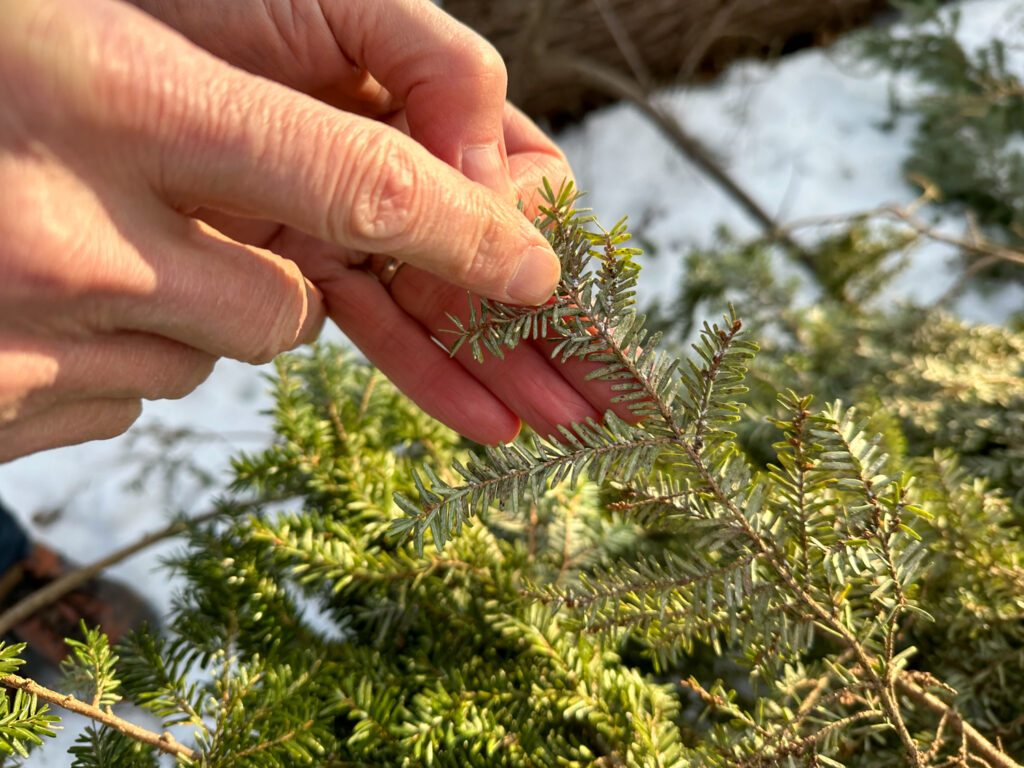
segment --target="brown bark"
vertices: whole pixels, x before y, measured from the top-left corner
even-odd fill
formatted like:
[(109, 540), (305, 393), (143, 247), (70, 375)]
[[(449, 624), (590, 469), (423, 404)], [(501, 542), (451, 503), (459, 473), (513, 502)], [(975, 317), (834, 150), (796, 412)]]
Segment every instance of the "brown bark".
[(703, 79), (722, 70), (730, 61), (747, 56), (773, 56), (793, 48), (825, 43), (840, 32), (863, 23), (888, 5), (887, 0), (444, 0), (443, 8), (474, 28), (496, 46), (509, 66), (509, 97), (534, 117), (546, 117), (557, 123), (577, 118), (588, 110), (613, 100), (608, 93), (548, 64), (550, 52), (591, 61), (632, 77), (642, 88)]
[(0, 687), (22, 690), (47, 702), (88, 718), (120, 732), (139, 742), (152, 746), (164, 753), (184, 757), (194, 761), (200, 757), (196, 751), (178, 742), (169, 731), (162, 734), (154, 733), (114, 715), (110, 708), (102, 709), (79, 700), (72, 696), (48, 689), (29, 679), (12, 674), (0, 677)]

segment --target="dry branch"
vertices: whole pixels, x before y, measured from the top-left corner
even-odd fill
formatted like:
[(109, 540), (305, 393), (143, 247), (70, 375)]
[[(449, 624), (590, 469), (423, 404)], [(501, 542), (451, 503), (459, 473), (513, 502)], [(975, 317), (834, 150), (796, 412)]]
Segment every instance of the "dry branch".
[(900, 694), (924, 706), (940, 717), (956, 731), (962, 735), (972, 750), (995, 768), (1024, 768), (981, 734), (978, 730), (962, 718), (959, 713), (936, 696), (902, 676), (896, 679), (895, 684)]
[(889, 4), (884, 0), (644, 0), (502, 0), (445, 0), (443, 8), (488, 38), (504, 57), (510, 72), (510, 98), (534, 117), (577, 118), (589, 109), (610, 102), (610, 95), (588, 83), (579, 81), (551, 66), (548, 57), (554, 53), (594, 60), (648, 87), (687, 81), (719, 72), (734, 59), (750, 56), (772, 56), (792, 47), (827, 42), (840, 32), (864, 23)]
[(12, 689), (19, 689), (42, 700), (88, 718), (111, 728), (139, 742), (152, 746), (165, 753), (196, 760), (199, 755), (192, 749), (180, 743), (168, 731), (161, 735), (147, 730), (115, 715), (109, 708), (103, 709), (79, 700), (73, 696), (60, 693), (44, 687), (32, 680), (12, 674), (0, 677), (0, 686)]
[[(188, 519), (175, 521), (161, 530), (145, 535), (138, 540), (92, 563), (71, 572), (47, 584), (24, 598), (0, 614), (0, 636), (4, 635), (36, 612), (55, 602), (109, 568), (166, 539), (182, 534), (191, 527), (207, 522), (227, 513), (227, 508), (219, 507)], [(249, 508), (255, 504), (235, 502), (232, 506), (235, 510)], [(262, 499), (259, 504), (275, 501), (283, 501), (284, 497), (272, 500)]]
[(163, 540), (184, 532), (191, 525), (207, 521), (223, 513), (219, 508), (188, 521), (176, 521), (161, 530), (143, 537), (137, 541), (90, 564), (69, 573), (51, 582), (27, 596), (0, 615), (0, 637), (43, 608), (50, 605), (110, 567)]

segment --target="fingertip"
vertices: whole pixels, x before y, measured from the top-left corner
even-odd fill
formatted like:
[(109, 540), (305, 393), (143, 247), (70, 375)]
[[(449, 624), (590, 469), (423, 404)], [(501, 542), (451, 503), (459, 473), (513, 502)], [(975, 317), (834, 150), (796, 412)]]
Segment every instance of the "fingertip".
[(489, 443), (495, 445), (500, 444), (508, 444), (514, 442), (518, 437), (522, 429), (522, 423), (518, 418), (514, 418), (501, 435), (496, 434), (497, 438)]
[(533, 306), (545, 304), (552, 296), (558, 284), (561, 274), (561, 267), (558, 259), (550, 245), (532, 245), (524, 251), (518, 266), (506, 288), (507, 295), (516, 303)]
[(445, 413), (446, 408), (438, 407), (429, 410), (433, 415), (462, 436), (480, 445), (493, 446), (513, 442), (521, 431), (522, 423), (518, 417), (504, 405), (498, 402), (469, 402), (469, 397), (463, 400), (464, 407), (459, 409), (456, 414)]
[(304, 278), (306, 293), (306, 300), (305, 315), (297, 340), (298, 345), (311, 343), (318, 338), (326, 321), (327, 314), (322, 292), (308, 279)]
[(96, 440), (106, 440), (122, 434), (132, 426), (142, 413), (142, 401), (138, 398), (94, 398), (59, 403), (38, 414), (0, 426), (0, 464), (41, 451)]

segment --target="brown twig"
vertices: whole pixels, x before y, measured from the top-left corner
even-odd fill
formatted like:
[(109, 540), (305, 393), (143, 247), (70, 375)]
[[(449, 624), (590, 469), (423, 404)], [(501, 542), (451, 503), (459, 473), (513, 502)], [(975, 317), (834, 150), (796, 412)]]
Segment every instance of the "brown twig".
[(110, 708), (101, 709), (81, 701), (73, 696), (60, 693), (44, 687), (32, 680), (11, 674), (0, 677), (0, 685), (10, 689), (19, 689), (42, 700), (100, 723), (130, 737), (139, 742), (152, 746), (164, 753), (196, 760), (199, 756), (196, 751), (180, 743), (168, 731), (161, 735), (143, 728), (114, 715)]
[(970, 239), (943, 232), (917, 217), (916, 212), (922, 205), (933, 198), (932, 193), (926, 189), (925, 193), (909, 205), (886, 204), (878, 207), (848, 214), (805, 218), (793, 221), (781, 227), (780, 232), (791, 233), (801, 229), (847, 223), (858, 220), (889, 218), (901, 222), (920, 236), (936, 242), (944, 243), (981, 258), (966, 269), (954, 285), (943, 294), (935, 303), (941, 305), (947, 302), (959, 292), (968, 277), (998, 262), (1007, 262), (1024, 266), (1024, 251), (999, 244), (983, 238), (972, 226)]
[[(652, 80), (661, 85), (705, 80), (724, 71), (732, 61), (745, 57), (776, 58), (791, 41), (799, 44), (824, 42), (836, 34), (866, 22), (873, 13), (889, 6), (884, 0), (752, 0), (644, 0), (603, 0), (602, 4), (613, 13), (615, 24), (610, 30), (598, 5), (590, 0), (503, 0), (445, 0), (444, 8), (494, 43), (508, 64), (511, 99), (534, 117), (577, 118), (610, 100), (607, 93), (585, 82), (564, 78), (550, 67), (550, 53), (569, 52), (602, 61), (628, 76), (635, 67), (622, 52), (616, 34), (642, 53)], [(536, 25), (539, 5), (544, 6), (540, 26)]]
[(777, 229), (776, 222), (715, 160), (701, 142), (686, 131), (676, 118), (653, 101), (648, 93), (636, 83), (612, 68), (595, 61), (584, 58), (552, 53), (551, 68), (556, 71), (564, 71), (585, 80), (622, 100), (630, 101), (645, 114), (679, 150), (715, 182), (767, 231), (773, 234)]
[[(819, 701), (829, 685), (834, 674), (830, 669), (816, 681), (814, 687), (802, 701), (794, 718), (794, 722), (799, 723), (808, 717), (817, 706)], [(853, 655), (853, 650), (848, 648), (835, 660), (836, 667), (846, 664)]]
[[(0, 636), (40, 609), (51, 604), (108, 568), (161, 541), (184, 532), (193, 526), (207, 522), (226, 513), (226, 509), (218, 508), (185, 520), (179, 520), (93, 563), (68, 574), (35, 591), (0, 615)], [(32, 680), (15, 675), (0, 676), (0, 686), (13, 689), (21, 689), (46, 701), (110, 727), (138, 741), (155, 747), (166, 753), (195, 759), (199, 756), (194, 750), (177, 742), (170, 733), (160, 735), (135, 725), (114, 715), (109, 707), (105, 709), (81, 701), (72, 696), (47, 689)], [(236, 504), (236, 508), (245, 508), (271, 500), (261, 500)]]
[(701, 63), (707, 60), (709, 52), (714, 44), (721, 40), (732, 19), (732, 15), (738, 4), (735, 0), (727, 0), (711, 13), (711, 17), (706, 25), (700, 38), (686, 50), (680, 63), (676, 75), (676, 81), (684, 82), (693, 80), (696, 76)]
[[(234, 757), (238, 759), (263, 751), (270, 749), (277, 745), (282, 744), (294, 738), (301, 730), (295, 729), (269, 741), (260, 743), (239, 751)], [(311, 719), (302, 725), (302, 729), (309, 729), (314, 724)]]
[(506, 57), (508, 64), (509, 100), (518, 104), (527, 94), (527, 84), (532, 82), (530, 77), (526, 76), (531, 62), (542, 59), (545, 54), (546, 43), (545, 38), (546, 30), (551, 27), (547, 23), (551, 9), (548, 0), (533, 0), (526, 8), (526, 15), (515, 34), (515, 41), (511, 48), (518, 54)]
[(24, 564), (17, 563), (0, 576), (0, 602), (4, 601), (9, 594), (13, 591), (24, 576)]
[(641, 88), (648, 91), (655, 86), (655, 80), (639, 51), (616, 13), (607, 0), (591, 0), (606, 28), (626, 62), (632, 74)]
[(899, 693), (923, 705), (937, 715), (945, 719), (952, 728), (962, 735), (971, 748), (995, 768), (1024, 768), (1021, 764), (1015, 761), (990, 741), (969, 723), (965, 721), (957, 710), (944, 702), (940, 698), (918, 686), (904, 675), (894, 681)]

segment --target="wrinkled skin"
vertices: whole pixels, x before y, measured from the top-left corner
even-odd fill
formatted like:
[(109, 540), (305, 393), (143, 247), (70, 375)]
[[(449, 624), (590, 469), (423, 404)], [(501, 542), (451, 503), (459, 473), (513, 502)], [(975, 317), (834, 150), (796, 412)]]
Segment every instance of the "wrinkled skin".
[[(505, 70), (493, 48), (425, 0), (233, 0), (140, 0), (141, 10), (115, 0), (0, 0), (5, 22), (0, 32), (0, 189), (0, 271), (0, 461), (56, 446), (119, 434), (139, 415), (140, 400), (184, 396), (204, 379), (219, 356), (260, 363), (317, 335), (327, 313), (366, 355), (428, 412), (474, 440), (489, 443), (512, 439), (523, 419), (546, 435), (560, 423), (598, 416), (605, 409), (607, 387), (583, 381), (584, 366), (555, 366), (540, 346), (526, 345), (504, 360), (479, 364), (441, 350), (433, 340), (449, 312), (464, 313), (467, 291), (515, 303), (539, 303), (549, 296), (558, 278), (558, 260), (513, 203), (522, 196), (531, 216), (534, 192), (544, 175), (556, 183), (571, 173), (562, 154), (526, 117), (505, 103)], [(388, 292), (373, 277), (385, 254), (406, 261)]]

